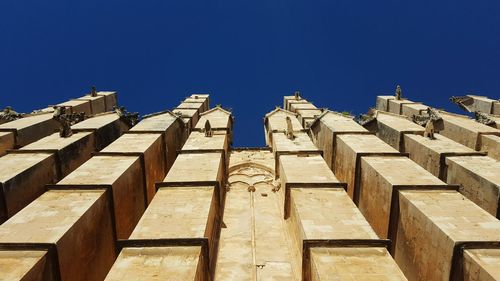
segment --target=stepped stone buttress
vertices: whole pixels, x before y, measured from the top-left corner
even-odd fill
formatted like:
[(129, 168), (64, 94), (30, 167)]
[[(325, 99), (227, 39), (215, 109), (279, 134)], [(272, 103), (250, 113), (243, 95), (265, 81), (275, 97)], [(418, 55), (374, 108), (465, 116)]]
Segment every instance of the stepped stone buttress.
[(86, 119), (71, 126), (69, 136), (55, 131), (59, 127), (51, 106), (0, 124), (0, 280), (229, 280), (388, 280), (456, 280), (461, 281), (500, 280), (500, 163), (500, 132), (495, 122), (498, 101), (480, 96), (454, 97), (454, 101), (481, 118), (477, 120), (439, 110), (402, 97), (400, 87), (397, 96), (378, 96), (369, 116), (357, 122), (349, 115), (318, 107), (297, 92), (284, 98), (284, 104), (266, 114), (263, 121), (266, 147), (240, 148), (233, 146), (234, 114), (218, 105), (210, 109), (209, 94), (191, 94), (172, 109), (146, 115), (136, 124), (120, 109), (116, 109), (116, 92), (93, 92), (82, 97), (61, 103), (71, 115), (83, 111)]

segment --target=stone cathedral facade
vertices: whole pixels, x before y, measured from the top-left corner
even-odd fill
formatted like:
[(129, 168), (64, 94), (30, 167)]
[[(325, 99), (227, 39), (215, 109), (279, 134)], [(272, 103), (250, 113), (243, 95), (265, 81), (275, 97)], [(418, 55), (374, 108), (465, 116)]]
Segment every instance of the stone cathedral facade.
[(182, 281), (307, 280), (392, 280), (500, 280), (500, 101), (477, 96), (454, 97), (453, 101), (474, 114), (476, 119), (450, 113), (402, 98), (399, 86), (395, 96), (378, 96), (370, 113), (358, 118), (319, 107), (297, 94), (284, 97), (283, 107), (272, 109), (263, 118), (266, 148), (239, 148), (233, 146), (233, 115), (219, 105), (211, 108), (207, 94), (193, 94), (173, 109), (144, 116), (141, 120), (117, 105), (117, 93), (93, 91), (88, 95), (27, 114), (19, 114), (9, 108), (3, 112), (0, 130), (0, 280), (177, 280)]

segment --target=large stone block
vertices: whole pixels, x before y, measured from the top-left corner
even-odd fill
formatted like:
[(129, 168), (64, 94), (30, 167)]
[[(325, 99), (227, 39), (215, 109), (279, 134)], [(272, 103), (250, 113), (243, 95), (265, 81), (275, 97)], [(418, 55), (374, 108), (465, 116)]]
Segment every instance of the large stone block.
[(454, 191), (434, 190), (403, 190), (399, 192), (398, 205), (397, 232), (393, 238), (394, 256), (397, 263), (409, 280), (440, 280), (444, 281), (453, 280), (462, 280), (463, 274), (461, 267), (463, 257), (459, 249), (463, 248), (467, 249), (468, 245), (473, 245), (474, 248), (479, 249), (483, 247), (490, 248), (492, 242), (498, 243), (500, 239), (500, 221), (489, 214), (459, 193)]
[(322, 114), (322, 110), (316, 109), (297, 109), (298, 119), (304, 128), (309, 128), (316, 118)]
[(463, 281), (495, 281), (500, 280), (500, 267), (498, 266), (500, 263), (500, 249), (470, 249), (464, 251), (463, 256)]
[(169, 112), (165, 112), (142, 120), (136, 125), (130, 129), (130, 133), (163, 133), (165, 141), (167, 157), (166, 167), (167, 172), (173, 164), (177, 156), (178, 152), (181, 148), (185, 139), (185, 128), (183, 122), (175, 115)]
[(96, 150), (101, 150), (122, 135), (124, 131), (128, 130), (129, 128), (125, 123), (121, 121), (119, 115), (112, 113), (106, 113), (85, 120), (70, 127), (74, 133), (79, 132), (93, 132), (95, 140), (96, 146)]
[(82, 97), (81, 97), (75, 100), (88, 101), (90, 102), (90, 109), (92, 114), (97, 114), (101, 113), (106, 112), (106, 97), (104, 96), (99, 95), (95, 96), (86, 95)]
[(307, 277), (311, 276), (310, 261), (310, 250), (317, 247), (339, 246), (335, 242), (345, 241), (345, 245), (349, 245), (350, 240), (355, 247), (355, 240), (378, 240), (378, 237), (343, 189), (333, 188), (291, 188), (290, 193), (290, 216), (286, 222), (289, 229), (291, 242), (295, 253), (299, 258), (296, 271), (302, 272), (303, 280), (311, 280)]
[(437, 177), (446, 182), (447, 174), (447, 167), (445, 161), (447, 157), (454, 156), (481, 155), (481, 153), (475, 151), (463, 145), (436, 133), (433, 140), (420, 135), (406, 134), (404, 137), (404, 152), (408, 153), (410, 158), (422, 167)]
[[(158, 187), (169, 186), (178, 186), (209, 185), (215, 185), (220, 195), (220, 200), (219, 205), (222, 210), (226, 189), (225, 185), (227, 180), (225, 165), (222, 152), (204, 152), (202, 151), (197, 153), (181, 153), (178, 157), (162, 183), (157, 184)], [(196, 174), (192, 172), (196, 170)]]
[(117, 94), (116, 92), (104, 91), (99, 91), (98, 93), (97, 91), (97, 95), (106, 97), (105, 98), (105, 111), (112, 111), (114, 106), (118, 105), (117, 104)]
[(459, 191), (466, 197), (491, 214), (500, 218), (499, 206), (500, 202), (500, 162), (485, 156), (463, 156), (461, 157), (449, 157), (445, 160), (448, 167), (448, 177), (447, 182), (451, 184), (456, 184), (460, 186)]
[(359, 198), (358, 207), (380, 238), (388, 238), (391, 216), (391, 211), (393, 207), (394, 194), (398, 189), (405, 188), (438, 189), (446, 188), (446, 184), (406, 157), (390, 156), (363, 156), (361, 159), (361, 171), (359, 187)]
[(130, 133), (126, 133), (101, 151), (100, 155), (137, 155), (141, 157), (141, 164), (143, 167), (142, 171), (144, 175), (146, 187), (146, 198), (149, 205), (156, 192), (156, 188), (155, 184), (162, 181), (165, 176), (167, 171), (166, 168), (167, 155), (165, 151), (165, 146), (162, 133), (146, 133), (142, 134)]
[(374, 135), (366, 134), (345, 134), (343, 135), (338, 135), (334, 154), (335, 156), (334, 175), (341, 181), (347, 183), (347, 193), (354, 202), (359, 202), (359, 182), (361, 169), (360, 165), (361, 157), (368, 156), (401, 155), (401, 153)]
[(291, 112), (298, 113), (297, 110), (317, 110), (317, 107), (310, 103), (305, 103), (299, 102), (301, 103), (290, 102), (289, 109)]
[(6, 131), (4, 132), (0, 131), (0, 156), (2, 156), (6, 154), (7, 150), (12, 149), (15, 147), (15, 133)]
[(61, 180), (55, 187), (61, 189), (107, 189), (112, 195), (117, 236), (120, 240), (128, 238), (137, 223), (145, 210), (146, 202), (146, 191), (142, 165), (139, 156), (119, 156), (95, 156), (81, 166), (76, 170)]
[[(59, 133), (55, 133), (19, 149), (18, 153), (25, 153), (29, 152), (36, 153), (53, 153), (56, 158), (56, 166), (58, 173), (57, 180), (67, 175), (89, 159), (91, 158), (92, 153), (96, 152), (96, 146), (93, 132), (78, 132), (66, 138), (60, 137)], [(13, 153), (17, 153), (14, 150)]]
[(443, 129), (439, 133), (447, 137), (468, 147), (478, 151), (481, 149), (481, 140), (482, 135), (496, 135), (500, 136), (500, 130), (491, 127), (477, 122), (464, 116), (453, 115), (447, 113), (441, 112), (441, 116), (443, 120)]
[(35, 141), (53, 133), (59, 126), (57, 122), (52, 118), (52, 112), (47, 114), (40, 114), (26, 117), (0, 125), (0, 132), (13, 132), (15, 137), (15, 141), (14, 148), (24, 146)]
[(187, 103), (201, 103), (200, 107), (201, 112), (205, 112), (205, 111), (209, 110), (209, 100), (208, 98), (196, 97), (192, 96), (187, 98), (182, 102)]
[(129, 242), (137, 240), (141, 241), (156, 240), (170, 241), (171, 245), (178, 245), (201, 246), (208, 251), (209, 255), (203, 258), (209, 261), (210, 267), (210, 271), (214, 273), (218, 234), (220, 229), (221, 211), (219, 208), (219, 201), (216, 186), (202, 186), (176, 187), (172, 186), (159, 189), (153, 200), (130, 236)]
[(56, 280), (56, 277), (51, 269), (50, 258), (47, 251), (39, 250), (20, 250), (18, 251), (0, 250), (0, 271), (1, 273), (0, 280), (28, 280), (35, 281)]
[(57, 106), (70, 108), (70, 112), (73, 113), (79, 113), (83, 112), (86, 116), (92, 115), (91, 103), (90, 100), (84, 100), (74, 99), (55, 105)]
[(418, 103), (411, 103), (409, 104), (403, 104), (402, 107), (401, 114), (405, 116), (410, 118), (414, 115), (418, 116), (423, 115), (427, 115), (427, 112), (428, 106)]
[(290, 105), (294, 103), (308, 103), (308, 101), (307, 100), (300, 97), (290, 96), (284, 96), (284, 101), (283, 108), (290, 111)]
[(376, 109), (379, 110), (384, 111), (388, 111), (389, 107), (389, 101), (395, 99), (395, 96), (377, 96), (376, 101)]
[(481, 142), (482, 148), (481, 146), (481, 151), (486, 152), (488, 156), (497, 160), (498, 161), (500, 161), (500, 136), (494, 135), (482, 135), (481, 138)]
[(211, 130), (219, 130), (230, 131), (232, 128), (232, 120), (231, 113), (219, 107), (217, 107), (202, 113), (199, 120), (194, 128), (198, 130), (204, 130), (206, 121), (208, 120), (211, 126)]
[(388, 101), (388, 110), (386, 111), (396, 114), (401, 115), (402, 113), (402, 111), (403, 105), (412, 104), (416, 104), (412, 101), (411, 101), (403, 99), (401, 100), (391, 99), (389, 100)]
[[(104, 190), (66, 190), (62, 191), (50, 190), (42, 195), (32, 203), (2, 225), (0, 227), (0, 255), (21, 255), (26, 251), (46, 251), (46, 263), (52, 265), (47, 268), (48, 272), (44, 272), (34, 260), (24, 265), (36, 271), (42, 270), (39, 274), (47, 274), (57, 280), (102, 280), (106, 275), (116, 257), (115, 240), (108, 193)], [(15, 269), (23, 270), (19, 263)]]
[(311, 155), (305, 154), (301, 154), (299, 155), (281, 155), (279, 158), (280, 182), (281, 186), (279, 189), (281, 202), (280, 203), (284, 210), (284, 219), (288, 218), (290, 214), (290, 188), (295, 187), (315, 188), (322, 187), (332, 187), (345, 188), (345, 184), (340, 182), (326, 164), (322, 157), (316, 154)]
[(423, 135), (425, 129), (422, 127), (402, 117), (397, 116), (380, 112), (377, 113), (376, 120), (376, 132), (377, 136), (390, 145), (399, 151), (403, 151), (404, 147), (404, 134), (414, 134)]
[(189, 119), (189, 122), (187, 123), (189, 128), (194, 128), (198, 122), (200, 114), (198, 110), (196, 109), (189, 109), (177, 108), (173, 110), (173, 113), (178, 115), (184, 119)]
[(8, 154), (0, 158), (0, 185), (1, 189), (0, 208), (0, 223), (11, 217), (25, 207), (39, 196), (45, 192), (45, 184), (54, 183), (57, 179), (56, 160), (54, 154), (48, 153), (24, 153), (22, 154)]
[(329, 111), (326, 111), (312, 124), (310, 130), (314, 144), (321, 150), (323, 151), (323, 156), (328, 166), (333, 170), (335, 163), (335, 157), (337, 136), (344, 134), (372, 134), (367, 130), (353, 120), (340, 114)]
[(380, 247), (352, 247), (340, 248), (311, 248), (311, 281), (338, 280), (383, 280), (388, 281), (407, 280), (395, 262), (390, 255), (386, 248)]
[(165, 246), (163, 247), (145, 247), (123, 248), (111, 270), (105, 280), (108, 281), (125, 281), (148, 280), (155, 281), (168, 280), (199, 281), (207, 281), (211, 280), (207, 276), (208, 268), (207, 261), (204, 260), (202, 247), (198, 246)]

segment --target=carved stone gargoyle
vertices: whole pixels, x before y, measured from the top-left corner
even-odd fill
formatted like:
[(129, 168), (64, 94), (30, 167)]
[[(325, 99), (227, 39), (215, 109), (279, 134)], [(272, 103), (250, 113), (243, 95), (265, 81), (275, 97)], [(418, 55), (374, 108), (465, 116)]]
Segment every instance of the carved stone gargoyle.
[(479, 111), (475, 111), (474, 114), (474, 115), (476, 122), (486, 125), (491, 126), (496, 124), (496, 121), (492, 119), (490, 115)]
[(205, 137), (212, 137), (213, 135), (213, 131), (210, 124), (209, 120), (206, 120), (204, 127), (204, 131)]
[(84, 120), (85, 118), (85, 112), (77, 113), (68, 112), (68, 108), (63, 106), (54, 106), (53, 119), (59, 123), (60, 127), (59, 133), (60, 137), (67, 138), (73, 135), (72, 129), (71, 131), (71, 126)]
[(412, 118), (413, 122), (425, 127), (424, 137), (428, 137), (430, 139), (435, 139), (434, 134), (436, 131), (440, 131), (443, 127), (443, 123), (442, 118), (437, 111), (429, 107), (427, 109), (427, 115), (413, 115)]
[(23, 116), (23, 114), (17, 112), (12, 109), (12, 107), (8, 106), (1, 111), (0, 112), (0, 124), (3, 123), (16, 120), (22, 118)]
[(137, 124), (139, 119), (139, 114), (138, 112), (134, 112), (132, 113), (127, 111), (124, 106), (114, 106), (113, 109), (114, 111), (120, 118), (124, 123), (131, 127)]
[(474, 102), (472, 98), (468, 96), (452, 96), (450, 99), (450, 101), (456, 104), (462, 109), (467, 112), (472, 112), (472, 110), (467, 106), (469, 106)]
[(369, 123), (375, 119), (375, 109), (371, 108), (370, 108), (366, 114), (361, 114), (354, 118), (354, 121), (363, 126)]
[(401, 100), (402, 98), (402, 93), (400, 85), (397, 85), (395, 93), (395, 99), (397, 100)]
[(292, 122), (290, 117), (288, 116), (286, 116), (286, 123), (287, 127), (285, 131), (285, 134), (288, 139), (293, 140), (295, 139), (295, 135), (294, 134)]

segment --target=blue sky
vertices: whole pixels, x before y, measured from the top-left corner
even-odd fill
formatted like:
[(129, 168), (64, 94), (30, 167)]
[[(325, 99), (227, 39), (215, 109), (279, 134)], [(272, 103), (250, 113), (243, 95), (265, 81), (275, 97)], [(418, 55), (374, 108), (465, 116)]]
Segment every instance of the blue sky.
[(455, 109), (447, 100), (452, 95), (460, 95), (472, 92), (500, 99), (500, 1), (292, 1), (279, 0), (255, 1), (116, 1), (41, 1), (1, 0), (0, 5), (0, 107), (10, 105), (19, 111), (28, 111), (83, 94), (94, 84), (101, 90), (118, 90), (120, 103), (142, 114), (173, 108), (187, 95), (193, 92), (212, 92), (212, 105), (219, 104), (233, 109), (235, 116), (235, 146), (262, 146), (264, 142), (262, 119), (264, 114), (282, 103), (282, 97), (297, 89), (317, 106), (360, 113), (373, 106), (376, 94), (393, 93), (396, 84), (401, 84), (405, 97), (442, 108)]

